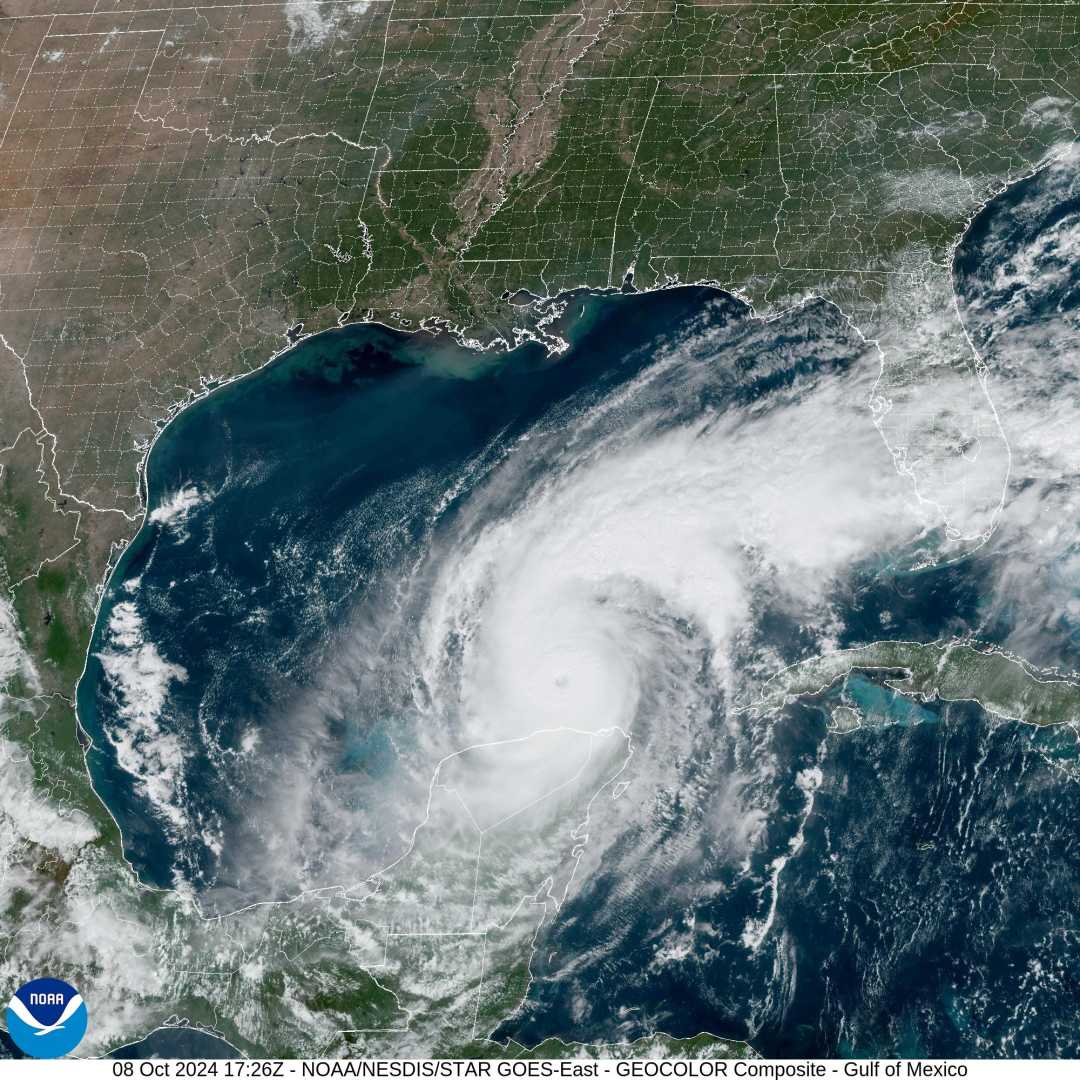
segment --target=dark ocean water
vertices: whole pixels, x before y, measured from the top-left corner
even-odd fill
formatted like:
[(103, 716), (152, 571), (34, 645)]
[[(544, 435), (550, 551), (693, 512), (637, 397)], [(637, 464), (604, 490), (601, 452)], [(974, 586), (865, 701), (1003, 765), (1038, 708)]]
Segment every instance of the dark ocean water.
[[(109, 1058), (123, 1060), (168, 1059), (235, 1059), (243, 1056), (226, 1042), (205, 1032), (183, 1027), (158, 1028), (139, 1041), (119, 1048), (108, 1055)], [(0, 1030), (0, 1060), (31, 1060), (11, 1040), (6, 1032)]]
[[(435, 587), (415, 593), (429, 551), (452, 567), (454, 539), (480, 514), (512, 516), (579, 442), (634, 448), (638, 423), (659, 436), (711, 416), (717, 424), (791, 407), (828, 380), (854, 380), (864, 350), (838, 313), (820, 304), (767, 325), (715, 290), (691, 288), (644, 296), (575, 296), (561, 323), (572, 347), (558, 359), (529, 344), (506, 357), (478, 358), (445, 341), (357, 326), (306, 341), (261, 373), (217, 391), (166, 428), (148, 463), (150, 510), (188, 506), (148, 520), (112, 575), (78, 696), (80, 720), (96, 744), (89, 757), (93, 782), (124, 830), (126, 856), (147, 883), (191, 882), (211, 907), (337, 881), (344, 858), (368, 873), (398, 849), (385, 792), (411, 790), (405, 765), (428, 687), (412, 671), (407, 630)], [(1074, 733), (997, 723), (973, 705), (918, 705), (860, 677), (754, 731), (734, 730), (695, 625), (673, 622), (700, 657), (686, 747), (677, 749), (677, 780), (657, 781), (654, 803), (613, 836), (538, 944), (528, 1005), (499, 1032), (531, 1044), (553, 1035), (591, 1041), (636, 1037), (654, 1030), (744, 1036), (768, 1056), (1080, 1054), (1074, 1019), (1080, 1006), (1076, 746)], [(841, 646), (886, 636), (926, 641), (967, 632), (1008, 644), (1030, 616), (999, 598), (1001, 562), (1024, 550), (1023, 536), (1006, 537), (960, 562), (910, 574), (888, 553), (856, 561), (830, 584), (830, 635)], [(958, 284), (972, 319), (983, 318), (989, 259), (1036, 241), (1061, 213), (1025, 216), (1016, 208), (1055, 200), (1044, 175), (1019, 186), (984, 212), (958, 259)], [(819, 649), (822, 632), (764, 583), (753, 589), (754, 626), (740, 637), (734, 665), (792, 662)], [(684, 359), (651, 383), (647, 405), (619, 408), (584, 429), (577, 418), (627, 393), (671, 342), (691, 342)], [(1039, 661), (1080, 665), (1078, 640), (1066, 607), (1039, 622)], [(842, 699), (863, 711), (865, 727), (841, 737), (827, 734), (828, 710)], [(1032, 305), (1031, 320), (1060, 319), (1076, 289), (1066, 282), (1059, 297)], [(306, 823), (298, 840), (265, 812), (276, 801)], [(496, 498), (478, 494), (511, 458), (517, 480)], [(314, 774), (336, 803), (292, 786), (292, 773)], [(347, 692), (319, 680), (339, 657), (350, 671)], [(730, 834), (744, 824), (758, 839), (735, 859)], [(994, 327), (974, 325), (974, 335), (993, 358)]]
[(139, 1041), (114, 1050), (108, 1057), (120, 1060), (185, 1059), (219, 1060), (239, 1059), (244, 1056), (223, 1040), (205, 1032), (185, 1027), (164, 1027), (155, 1030)]
[[(577, 395), (599, 400), (638, 374), (652, 359), (645, 345), (700, 322), (737, 329), (749, 321), (744, 307), (710, 290), (687, 289), (641, 297), (583, 297), (577, 303), (573, 351), (556, 361), (534, 344), (486, 362), (449, 342), (372, 327), (351, 327), (307, 341), (264, 371), (220, 390), (172, 422), (148, 460), (149, 506), (154, 509), (188, 487), (211, 497), (187, 513), (180, 529), (149, 520), (124, 554), (110, 582), (78, 693), (80, 721), (96, 743), (88, 758), (93, 782), (125, 832), (125, 852), (145, 882), (169, 885), (176, 870), (195, 882), (219, 881), (219, 860), (190, 828), (211, 833), (229, 827), (230, 793), (221, 789), (222, 773), (252, 723), (265, 730), (286, 701), (304, 689), (321, 658), (336, 648), (335, 629), (347, 610), (376, 589), (386, 589), (383, 571), (396, 569), (425, 538), (432, 509), (494, 441), (508, 443)], [(123, 705), (103, 671), (100, 655), (110, 647), (109, 621), (117, 606), (137, 595), (141, 626), (139, 642), (159, 643), (164, 660), (187, 673), (170, 684), (168, 728), (192, 736), (191, 754), (172, 799), (191, 811), (179, 838), (171, 835), (131, 774), (119, 766), (107, 732), (130, 728), (139, 739), (139, 724), (116, 724)], [(341, 733), (341, 762), (378, 770), (381, 742), (379, 729)], [(714, 388), (713, 392), (752, 395), (752, 386)], [(769, 383), (794, 377), (790, 371), (763, 376)], [(809, 355), (803, 367), (823, 362)]]

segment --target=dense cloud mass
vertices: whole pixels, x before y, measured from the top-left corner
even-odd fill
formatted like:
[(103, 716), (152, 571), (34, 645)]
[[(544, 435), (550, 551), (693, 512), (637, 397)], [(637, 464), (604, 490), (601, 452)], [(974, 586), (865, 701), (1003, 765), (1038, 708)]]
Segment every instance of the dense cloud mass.
[[(859, 876), (876, 836), (926, 818), (965, 837), (963, 852), (928, 837), (919, 859), (994, 860), (951, 793), (982, 806), (984, 761), (1029, 779), (982, 812), (1017, 845), (1027, 836), (1021, 802), (1038, 823), (1067, 807), (1075, 781), (1047, 735), (1004, 738), (975, 707), (910, 702), (855, 674), (823, 696), (764, 716), (745, 710), (764, 678), (806, 657), (879, 639), (928, 641), (977, 635), (1045, 663), (1076, 667), (1076, 549), (1071, 371), (1075, 168), (1066, 160), (1029, 181), (1021, 211), (1006, 198), (980, 218), (958, 263), (959, 304), (939, 279), (897, 276), (897, 300), (871, 334), (820, 300), (768, 321), (712, 290), (677, 290), (651, 297), (568, 298), (561, 325), (572, 346), (557, 362), (528, 345), (499, 370), (440, 343), (424, 365), (389, 333), (354, 351), (340, 338), (330, 379), (318, 358), (290, 369), (289, 396), (269, 387), (241, 417), (242, 396), (223, 396), (199, 438), (156, 461), (158, 492), (146, 528), (114, 580), (81, 701), (106, 738), (93, 765), (123, 797), (114, 803), (135, 869), (149, 880), (192, 888), (207, 911), (337, 889), (368, 919), (399, 932), (491, 933), (519, 923), (542, 897), (550, 915), (529, 1007), (506, 1029), (521, 1037), (633, 1038), (653, 1030), (723, 1029), (791, 1054), (849, 1046), (892, 1053), (907, 1022), (923, 1047), (959, 1052), (1022, 1036), (986, 1011), (996, 998), (992, 961), (954, 941), (955, 913), (930, 910), (924, 949), (953, 958), (951, 975), (931, 970), (885, 1026), (873, 1007), (903, 981), (908, 947), (857, 928), (863, 885), (879, 873), (908, 875), (902, 839)], [(986, 968), (968, 1008), (984, 1010), (984, 1044), (914, 1019), (925, 997)], [(1014, 932), (1019, 869), (1007, 858), (999, 865), (1000, 909), (987, 914), (985, 940)], [(1029, 1034), (1032, 1053), (1057, 1039), (1050, 1025)], [(587, 989), (603, 972), (611, 990), (601, 1001)], [(838, 708), (856, 734), (836, 735)], [(1061, 867), (1048, 847), (1041, 874)]]

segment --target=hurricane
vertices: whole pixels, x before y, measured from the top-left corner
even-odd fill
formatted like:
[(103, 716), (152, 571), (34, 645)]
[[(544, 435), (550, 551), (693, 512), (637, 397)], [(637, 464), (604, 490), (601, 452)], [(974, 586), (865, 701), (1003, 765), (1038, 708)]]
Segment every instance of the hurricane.
[[(357, 326), (309, 340), (262, 373), (218, 390), (170, 424), (150, 455), (148, 519), (110, 578), (79, 697), (92, 778), (124, 833), (125, 855), (143, 882), (190, 892), (211, 916), (308, 897), (340, 899), (399, 942), (425, 935), (518, 935), (529, 945), (529, 999), (502, 1020), (501, 1036), (626, 1039), (657, 1031), (747, 1036), (776, 1054), (983, 1051), (1008, 1037), (1025, 1054), (1055, 1050), (1058, 1030), (1045, 1023), (1027, 1042), (993, 1010), (1006, 961), (986, 951), (1037, 907), (1040, 926), (1065, 917), (1035, 883), (1063, 873), (1075, 734), (1002, 723), (973, 701), (906, 696), (869, 671), (767, 710), (754, 705), (777, 672), (869, 642), (984, 640), (1066, 668), (1074, 659), (1075, 529), (1053, 535), (1055, 590), (1012, 602), (1030, 544), (1032, 493), (1064, 500), (1027, 423), (1038, 387), (1037, 355), (1025, 351), (1029, 381), (995, 384), (984, 366), (1004, 330), (987, 288), (1009, 289), (1016, 337), (1017, 283), (987, 279), (973, 250), (959, 266), (963, 300), (947, 329), (971, 355), (934, 368), (934, 391), (903, 392), (946, 323), (911, 338), (864, 335), (836, 305), (809, 297), (768, 318), (711, 287), (562, 296), (549, 320), (563, 347), (528, 341), (506, 355), (478, 354), (441, 337)], [(909, 402), (919, 452), (897, 449), (901, 415), (884, 394)], [(1010, 243), (1042, 251), (1066, 233), (1059, 218)], [(1055, 207), (1073, 173), (1063, 167), (1031, 181)], [(998, 866), (993, 899), (955, 867)], [(357, 962), (379, 966), (388, 947), (354, 933)], [(974, 229), (972, 245), (1006, 244), (997, 219)], [(924, 973), (911, 1002), (897, 997), (912, 963)], [(989, 774), (1015, 777), (1006, 798), (980, 781)], [(957, 999), (931, 1023), (919, 1002)], [(963, 939), (962, 911), (981, 930)], [(997, 832), (970, 831), (977, 814)], [(1026, 430), (1011, 457), (1006, 435)], [(1028, 1000), (1053, 989), (1034, 979)]]

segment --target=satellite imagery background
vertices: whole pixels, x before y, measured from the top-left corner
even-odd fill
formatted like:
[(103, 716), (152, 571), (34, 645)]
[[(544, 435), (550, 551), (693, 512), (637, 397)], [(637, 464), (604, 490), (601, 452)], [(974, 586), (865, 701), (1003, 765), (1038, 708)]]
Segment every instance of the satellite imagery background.
[(1080, 2), (683, 2), (679, 0), (297, 0), (190, 4), (145, 0), (0, 0), (0, 970), (11, 989), (44, 973), (79, 987), (91, 1020), (77, 1055), (302, 1056), (1077, 1057), (1080, 959), (1080, 349)]

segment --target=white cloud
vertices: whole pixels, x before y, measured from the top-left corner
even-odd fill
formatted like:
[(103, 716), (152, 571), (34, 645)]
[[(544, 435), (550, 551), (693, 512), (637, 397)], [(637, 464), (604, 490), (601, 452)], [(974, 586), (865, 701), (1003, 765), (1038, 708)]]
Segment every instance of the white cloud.
[(31, 692), (40, 692), (40, 682), (34, 665), (22, 642), (17, 626), (14, 612), (7, 598), (0, 596), (0, 690), (7, 686), (12, 678), (18, 675), (24, 680)]
[[(853, 561), (912, 536), (921, 524), (865, 409), (873, 372), (869, 356), (861, 378), (824, 380), (784, 405), (748, 419), (737, 411), (655, 431), (644, 425), (594, 440), (584, 433), (607, 424), (603, 414), (580, 422), (574, 436), (585, 448), (579, 456), (568, 453), (510, 514), (458, 541), (433, 588), (426, 625), (425, 682), (440, 694), (462, 696), (464, 742), (513, 737), (562, 723), (586, 729), (633, 726), (646, 680), (680, 644), (654, 615), (661, 609), (702, 629), (720, 669), (733, 635), (748, 621), (754, 582), (765, 580), (806, 616), (819, 615), (831, 579)], [(523, 481), (513, 464), (492, 480), (491, 502)], [(527, 463), (536, 452), (535, 439), (518, 448), (519, 461)], [(459, 673), (445, 669), (455, 646), (464, 656)], [(445, 685), (453, 674), (460, 675), (460, 689)]]
[(1077, 115), (1075, 102), (1070, 99), (1048, 95), (1032, 102), (1023, 114), (1021, 121), (1025, 125), (1035, 127), (1049, 125), (1056, 127), (1063, 125), (1074, 126)]
[(972, 183), (957, 171), (939, 167), (906, 171), (886, 175), (883, 179), (893, 211), (914, 210), (929, 214), (962, 217), (968, 213), (975, 201)]
[[(62, 858), (70, 860), (79, 847), (93, 839), (97, 833), (85, 815), (77, 812), (61, 815), (34, 786), (32, 766), (24, 751), (0, 737), (0, 832), (3, 836), (0, 846), (7, 854), (23, 840), (57, 852)], [(0, 854), (0, 864), (6, 864), (8, 858)]]
[(187, 533), (184, 527), (191, 512), (194, 508), (207, 501), (206, 497), (199, 492), (197, 488), (191, 485), (185, 485), (166, 498), (149, 513), (148, 520), (176, 530), (180, 539), (187, 539)]
[[(763, 597), (825, 642), (836, 631), (831, 591), (853, 562), (903, 546), (935, 520), (895, 469), (866, 405), (877, 374), (878, 353), (867, 345), (850, 370), (805, 377), (751, 407), (702, 412), (696, 402), (729, 376), (732, 332), (697, 333), (661, 353), (639, 380), (588, 411), (570, 409), (529, 432), (483, 479), (480, 466), (466, 468), (474, 483), (453, 514), (379, 584), (340, 628), (322, 672), (286, 706), (249, 756), (263, 793), (238, 811), (244, 836), (226, 840), (225, 857), (267, 876), (265, 885), (248, 875), (253, 900), (291, 880), (310, 888), (363, 877), (402, 849), (424, 811), (432, 769), (441, 758), (463, 748), (558, 729), (627, 731), (636, 749), (626, 775), (641, 798), (619, 799), (589, 844), (603, 846), (669, 782), (691, 793), (677, 771), (703, 730), (712, 699), (735, 676), (731, 653), (751, 626)], [(526, 788), (564, 767), (566, 754), (538, 738), (525, 745), (532, 759), (504, 771), (484, 789), (485, 815), (511, 812)], [(744, 861), (762, 832), (762, 808), (751, 805), (764, 760), (731, 781), (723, 839), (734, 862)], [(820, 305), (807, 314), (817, 356), (848, 356), (861, 345), (833, 309)], [(342, 728), (360, 740), (375, 731), (387, 748), (353, 775), (339, 772)], [(777, 332), (771, 325), (748, 322), (746, 351), (786, 370), (792, 357), (769, 351)], [(689, 407), (678, 419), (669, 412), (673, 396)]]
[(344, 30), (350, 22), (349, 16), (356, 17), (364, 14), (371, 5), (362, 0), (346, 5), (319, 2), (319, 0), (286, 0), (285, 13), (290, 32), (290, 52), (297, 52), (303, 49), (313, 49), (324, 45)]
[[(95, 837), (96, 831), (84, 814), (74, 811), (60, 813), (35, 783), (34, 769), (26, 750), (9, 740), (7, 730), (17, 711), (22, 711), (24, 721), (45, 711), (46, 705), (39, 701), (14, 699), (0, 691), (0, 904), (6, 903), (21, 880), (16, 863), (28, 844), (51, 850), (67, 861), (74, 858), (79, 849)], [(38, 693), (41, 689), (36, 670), (20, 638), (12, 609), (6, 598), (0, 598), (0, 688), (6, 687), (14, 676), (19, 675), (30, 693)]]
[(881, 352), (881, 374), (871, 397), (875, 419), (900, 474), (909, 478), (916, 495), (957, 546), (956, 553), (980, 545), (990, 536), (1003, 504), (1010, 465), (1010, 448), (978, 367), (978, 359), (955, 307), (950, 276), (945, 268), (930, 263), (922, 256), (915, 255), (890, 280), (889, 293), (883, 305), (875, 338)]
[(1027, 185), (1026, 198), (991, 217), (981, 244), (981, 263), (965, 286), (965, 318), (982, 347), (991, 371), (989, 385), (1013, 453), (1013, 483), (993, 547), (994, 586), (985, 600), (985, 616), (1008, 628), (1007, 646), (1036, 663), (1069, 664), (1070, 649), (1060, 650), (1061, 637), (1080, 633), (1080, 319), (1075, 299), (1077, 265), (1080, 260), (1080, 212), (1069, 208), (1080, 192), (1080, 152), (1075, 147), (1058, 149), (1058, 160)]
[(122, 601), (113, 608), (107, 630), (107, 647), (97, 654), (115, 702), (106, 734), (115, 751), (119, 767), (136, 779), (138, 790), (173, 831), (182, 831), (186, 825), (184, 769), (187, 756), (180, 735), (162, 723), (171, 686), (175, 682), (184, 683), (188, 677), (185, 669), (164, 659), (154, 644), (145, 640), (143, 624), (134, 601)]

